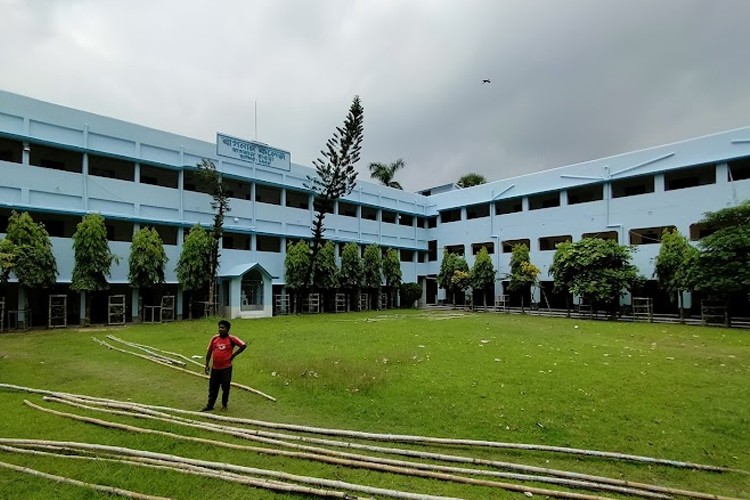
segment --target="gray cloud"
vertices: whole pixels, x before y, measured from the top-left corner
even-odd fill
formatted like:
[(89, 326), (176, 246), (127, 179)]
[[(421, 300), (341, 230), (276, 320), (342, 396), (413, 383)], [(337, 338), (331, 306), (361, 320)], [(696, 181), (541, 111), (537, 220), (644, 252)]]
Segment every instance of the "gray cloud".
[(287, 0), (283, 1), (131, 0), (0, 0), (6, 25), (0, 34), (0, 57), (0, 87), (17, 93), (211, 141), (219, 131), (254, 139), (256, 102), (258, 111), (258, 139), (291, 152), (294, 161), (309, 165), (346, 113), (353, 94), (361, 95), (365, 109), (365, 140), (360, 173), (366, 179), (368, 162), (405, 159), (407, 166), (398, 179), (409, 190), (455, 181), (472, 170), (493, 180), (733, 128), (750, 124), (750, 67), (747, 63), (749, 3), (745, 0), (569, 0), (441, 1)]

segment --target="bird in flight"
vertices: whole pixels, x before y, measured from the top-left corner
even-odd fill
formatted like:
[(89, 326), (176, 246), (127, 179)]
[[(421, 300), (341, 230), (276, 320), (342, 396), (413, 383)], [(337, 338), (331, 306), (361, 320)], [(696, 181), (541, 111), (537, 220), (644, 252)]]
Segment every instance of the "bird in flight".
[(483, 79), (482, 82), (482, 84), (487, 84), (491, 83), (490, 79)]

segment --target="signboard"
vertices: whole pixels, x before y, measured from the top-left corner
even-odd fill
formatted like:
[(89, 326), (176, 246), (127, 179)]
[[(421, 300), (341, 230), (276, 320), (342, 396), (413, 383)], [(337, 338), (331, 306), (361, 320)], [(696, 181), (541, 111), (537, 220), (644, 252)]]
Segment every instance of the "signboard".
[(260, 166), (276, 168), (287, 171), (291, 170), (291, 164), (290, 153), (285, 151), (273, 148), (261, 143), (241, 139), (218, 133), (217, 134), (217, 155), (247, 162)]

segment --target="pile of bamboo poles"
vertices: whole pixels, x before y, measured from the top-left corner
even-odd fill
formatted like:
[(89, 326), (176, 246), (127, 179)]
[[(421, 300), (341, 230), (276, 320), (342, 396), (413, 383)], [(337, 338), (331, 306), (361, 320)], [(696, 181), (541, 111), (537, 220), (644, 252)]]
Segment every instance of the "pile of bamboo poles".
[[(143, 354), (118, 347), (95, 337), (91, 337), (93, 341), (109, 349), (125, 354), (131, 355), (177, 370), (181, 372), (208, 379), (209, 378), (203, 371), (199, 372), (189, 370), (185, 368), (188, 362), (199, 366), (203, 369), (204, 365), (181, 354), (165, 351), (152, 347), (125, 341), (109, 334), (106, 338), (140, 350), (147, 354)], [(231, 386), (240, 389), (254, 393), (272, 401), (277, 402), (276, 398), (254, 388), (231, 381)], [(186, 361), (183, 361), (174, 358), (180, 358)]]
[[(680, 461), (600, 451), (526, 444), (370, 433), (286, 424), (208, 414), (184, 410), (4, 384), (0, 388), (42, 395), (46, 403), (102, 414), (107, 418), (97, 418), (24, 401), (28, 407), (61, 417), (128, 433), (156, 435), (177, 441), (200, 443), (208, 447), (221, 447), (253, 453), (314, 461), (321, 463), (500, 489), (533, 495), (584, 500), (602, 499), (604, 494), (628, 495), (643, 498), (667, 499), (676, 496), (700, 499), (728, 500), (728, 497), (607, 477), (435, 451), (436, 447), (447, 446), (469, 450), (476, 448), (504, 448), (574, 454), (580, 456), (700, 470), (715, 473), (739, 473), (726, 468)], [(136, 466), (166, 468), (188, 474), (205, 475), (255, 487), (320, 496), (343, 498), (362, 498), (357, 495), (424, 500), (444, 497), (311, 477), (306, 477), (227, 463), (218, 463), (138, 450), (86, 443), (32, 440), (0, 437), (0, 451), (18, 454), (45, 454), (59, 458), (116, 461)], [(133, 417), (143, 421), (169, 423), (173, 427), (168, 431), (121, 423), (115, 417)], [(179, 433), (185, 428), (197, 428), (217, 435), (209, 439)], [(372, 441), (428, 446), (428, 450), (408, 449), (378, 444)], [(109, 493), (139, 498), (154, 498), (122, 490)], [(253, 444), (242, 444), (221, 440), (222, 436), (243, 439)], [(0, 461), (0, 467), (10, 466), (19, 471), (34, 473)], [(543, 483), (550, 486), (543, 488), (532, 486), (528, 483)], [(90, 485), (95, 488), (108, 488), (101, 485)]]

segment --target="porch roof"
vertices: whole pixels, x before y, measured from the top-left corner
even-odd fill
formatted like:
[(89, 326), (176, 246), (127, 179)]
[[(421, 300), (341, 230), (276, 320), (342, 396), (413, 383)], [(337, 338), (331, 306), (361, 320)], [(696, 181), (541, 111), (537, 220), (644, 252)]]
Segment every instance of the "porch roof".
[(257, 270), (267, 278), (271, 279), (275, 278), (264, 268), (257, 262), (239, 263), (230, 266), (225, 269), (221, 269), (218, 274), (220, 278), (231, 278), (243, 276), (243, 275), (252, 270)]

